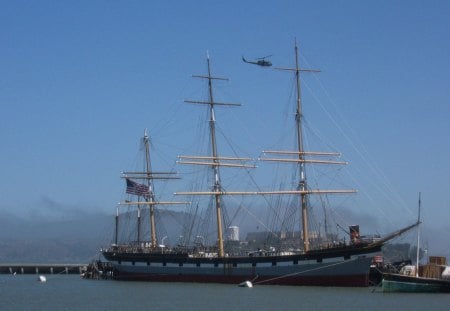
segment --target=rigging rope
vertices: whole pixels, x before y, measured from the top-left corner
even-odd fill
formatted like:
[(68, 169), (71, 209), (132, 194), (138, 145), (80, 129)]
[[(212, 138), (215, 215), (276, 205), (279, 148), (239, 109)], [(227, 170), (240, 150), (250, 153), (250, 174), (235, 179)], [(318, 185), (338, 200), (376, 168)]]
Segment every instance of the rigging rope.
[(260, 284), (283, 278), (289, 277), (305, 273), (319, 270), (331, 267), (340, 265), (349, 262), (347, 261), (343, 261), (341, 262), (340, 262), (328, 265), (310, 269), (298, 272), (288, 274), (276, 277), (269, 279), (264, 280), (257, 282), (253, 283), (256, 284)]

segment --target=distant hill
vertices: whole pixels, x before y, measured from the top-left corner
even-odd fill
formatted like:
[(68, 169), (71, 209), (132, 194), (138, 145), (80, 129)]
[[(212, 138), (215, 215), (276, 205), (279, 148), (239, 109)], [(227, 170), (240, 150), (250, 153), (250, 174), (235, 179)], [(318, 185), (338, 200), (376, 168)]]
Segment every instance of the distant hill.
[(104, 229), (113, 224), (113, 216), (99, 215), (86, 219), (60, 220), (45, 221), (41, 219), (35, 220), (19, 218), (8, 215), (8, 217), (1, 217), (0, 224), (0, 262), (19, 262), (23, 263), (30, 262), (36, 263), (45, 262), (82, 263), (89, 261), (95, 257), (101, 245), (106, 242)]
[[(107, 246), (113, 241), (114, 223), (114, 216), (99, 213), (84, 214), (85, 218), (45, 220), (41, 217), (36, 219), (27, 219), (5, 214), (0, 215), (0, 262), (41, 263), (57, 262), (66, 263), (85, 263), (99, 258), (101, 248)], [(179, 219), (183, 217), (183, 213), (172, 212), (168, 213), (163, 211), (160, 216), (167, 230), (171, 231), (175, 226), (179, 227)]]

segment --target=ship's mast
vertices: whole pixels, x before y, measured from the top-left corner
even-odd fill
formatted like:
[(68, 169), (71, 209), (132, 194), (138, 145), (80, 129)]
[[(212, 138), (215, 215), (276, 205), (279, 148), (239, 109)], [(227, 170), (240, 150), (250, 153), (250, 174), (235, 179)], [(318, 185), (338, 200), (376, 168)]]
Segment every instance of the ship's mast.
[[(212, 83), (210, 65), (210, 60), (207, 56), (208, 77), (209, 105), (210, 121), (209, 119), (212, 152), (213, 162), (216, 163), (218, 162), (217, 145), (216, 141), (215, 124), (214, 103), (212, 87)], [(217, 224), (218, 244), (218, 253), (219, 257), (224, 257), (223, 228), (222, 220), (221, 199), (221, 195), (217, 193), (213, 196), (215, 197), (216, 217)], [(219, 166), (215, 165), (213, 167), (214, 177), (214, 181), (213, 192), (221, 192), (221, 188), (219, 170)]]
[(117, 206), (116, 210), (115, 223), (115, 245), (119, 244), (118, 243), (118, 232), (119, 226), (118, 228), (119, 224), (119, 210)]
[[(221, 195), (221, 187), (219, 165), (218, 166), (219, 161), (217, 147), (215, 125), (216, 120), (215, 115), (214, 106), (219, 103), (214, 102), (212, 83), (212, 79), (222, 80), (226, 80), (228, 79), (213, 77), (211, 76), (211, 72), (210, 59), (208, 54), (207, 59), (207, 76), (193, 76), (195, 77), (207, 79), (208, 83), (208, 102), (206, 103), (209, 107), (209, 128), (211, 144), (211, 151), (212, 157), (211, 159), (214, 164), (212, 166), (214, 182), (212, 191), (214, 192), (214, 201), (216, 213), (217, 232), (218, 250), (218, 257), (224, 257), (223, 227), (222, 218)], [(205, 103), (203, 102), (195, 102), (198, 103)]]
[[(121, 202), (120, 205), (136, 205), (138, 210), (137, 241), (140, 242), (140, 222), (141, 206), (148, 206), (149, 210), (150, 234), (150, 248), (157, 248), (156, 224), (155, 219), (155, 205), (189, 204), (189, 202), (180, 202), (168, 201), (170, 202), (157, 201), (155, 196), (153, 179), (160, 179), (164, 180), (173, 179), (179, 179), (174, 172), (156, 172), (152, 171), (149, 136), (146, 129), (142, 140), (145, 151), (145, 166), (144, 171), (132, 172), (123, 172), (123, 176), (121, 177), (127, 179), (127, 193), (133, 194), (137, 196), (138, 200), (134, 202), (130, 201)], [(131, 180), (145, 180), (145, 184), (137, 183)], [(117, 224), (116, 226), (116, 242), (117, 240)], [(128, 183), (130, 183), (130, 191), (128, 188)], [(139, 200), (143, 197), (144, 201)]]
[(305, 252), (310, 251), (309, 242), (308, 219), (308, 210), (307, 212), (308, 197), (306, 173), (305, 165), (308, 161), (305, 160), (305, 154), (303, 140), (302, 123), (303, 117), (301, 95), (300, 72), (320, 72), (319, 70), (303, 69), (300, 68), (298, 56), (298, 47), (295, 40), (295, 68), (277, 68), (275, 69), (294, 71), (296, 80), (296, 108), (295, 119), (296, 127), (297, 145), (299, 169), (299, 183), (297, 187), (300, 193), (301, 221), (302, 225), (303, 247)]
[[(416, 260), (416, 271), (415, 276), (418, 277), (419, 275), (419, 258), (420, 250), (419, 252), (420, 240), (420, 227), (418, 224), (417, 233), (417, 241)], [(419, 191), (418, 209), (418, 218), (417, 223), (420, 224), (421, 220), (420, 221), (421, 205), (421, 194)]]
[(152, 170), (151, 165), (150, 153), (149, 138), (146, 130), (145, 129), (143, 140), (144, 145), (145, 149), (145, 158), (147, 178), (147, 183), (149, 190), (149, 195), (145, 197), (146, 201), (150, 203), (149, 207), (150, 213), (150, 217), (151, 239), (151, 247), (156, 249), (157, 245), (156, 235), (155, 216), (155, 206), (151, 203), (155, 202), (154, 189), (153, 181), (151, 174)]
[(240, 104), (230, 103), (223, 103), (214, 101), (212, 82), (214, 80), (222, 80), (229, 81), (225, 78), (215, 77), (211, 76), (211, 68), (209, 54), (207, 57), (207, 76), (195, 75), (192, 77), (207, 79), (208, 83), (208, 101), (196, 101), (186, 100), (187, 103), (208, 105), (209, 113), (209, 130), (211, 146), (211, 156), (179, 156), (180, 159), (188, 159), (188, 161), (184, 160), (177, 162), (181, 164), (202, 165), (210, 166), (212, 170), (214, 179), (211, 191), (203, 192), (182, 192), (174, 193), (184, 195), (188, 194), (199, 195), (214, 195), (214, 205), (216, 212), (217, 235), (218, 257), (224, 257), (225, 255), (223, 233), (222, 200), (222, 196), (227, 193), (222, 190), (219, 166), (234, 167), (245, 167), (250, 168), (255, 166), (253, 166), (242, 164), (228, 163), (235, 161), (246, 161), (251, 159), (228, 157), (223, 157), (219, 156), (217, 147), (215, 123), (216, 123), (215, 112), (215, 106), (240, 106)]
[[(302, 112), (301, 97), (300, 78), (300, 74), (298, 58), (298, 48), (296, 43), (295, 45), (295, 51), (296, 69), (295, 73), (296, 79), (296, 89), (297, 107), (295, 116), (297, 133), (297, 145), (299, 154), (298, 154), (300, 163), (299, 168), (300, 172), (300, 179), (298, 187), (298, 190), (305, 191), (307, 187), (306, 182), (306, 176), (304, 158), (303, 138), (302, 127)], [(309, 235), (308, 230), (307, 207), (307, 194), (303, 192), (300, 196), (301, 210), (302, 220), (303, 236), (304, 250), (307, 251), (309, 250)]]

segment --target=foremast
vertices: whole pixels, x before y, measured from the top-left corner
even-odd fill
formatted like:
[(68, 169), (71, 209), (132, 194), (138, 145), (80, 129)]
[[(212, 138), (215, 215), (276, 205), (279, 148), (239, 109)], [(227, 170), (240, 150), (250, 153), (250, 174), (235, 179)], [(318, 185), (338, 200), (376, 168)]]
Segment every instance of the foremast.
[(149, 203), (150, 218), (151, 236), (151, 247), (155, 249), (157, 245), (156, 238), (155, 214), (155, 205), (151, 203), (155, 203), (155, 198), (153, 181), (153, 177), (151, 173), (152, 171), (150, 155), (150, 149), (149, 138), (146, 129), (145, 131), (143, 140), (145, 151), (145, 161), (147, 177), (146, 180), (149, 191), (149, 195), (145, 197), (145, 201)]
[[(137, 225), (137, 242), (141, 243), (141, 219), (140, 221), (141, 206), (147, 206), (149, 210), (150, 238), (150, 247), (155, 248), (158, 246), (155, 216), (155, 212), (157, 205), (188, 204), (188, 202), (162, 201), (158, 201), (155, 194), (154, 183), (155, 179), (163, 180), (174, 179), (179, 179), (174, 172), (154, 172), (152, 169), (150, 147), (150, 139), (146, 129), (141, 143), (144, 145), (145, 154), (144, 171), (132, 172), (123, 172), (122, 178), (126, 179), (127, 185), (127, 193), (137, 196), (138, 200), (136, 201), (128, 201), (120, 202), (119, 205), (136, 205), (138, 214)], [(116, 222), (116, 243), (117, 245), (118, 223), (118, 213), (117, 211)], [(144, 184), (135, 181), (144, 180)]]

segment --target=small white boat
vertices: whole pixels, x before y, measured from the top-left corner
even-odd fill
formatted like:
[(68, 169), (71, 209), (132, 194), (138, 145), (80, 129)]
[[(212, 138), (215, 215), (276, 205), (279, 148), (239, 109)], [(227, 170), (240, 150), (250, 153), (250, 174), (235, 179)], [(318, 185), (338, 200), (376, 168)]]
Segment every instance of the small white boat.
[(41, 275), (40, 275), (38, 279), (38, 281), (42, 283), (47, 281), (45, 276)]

